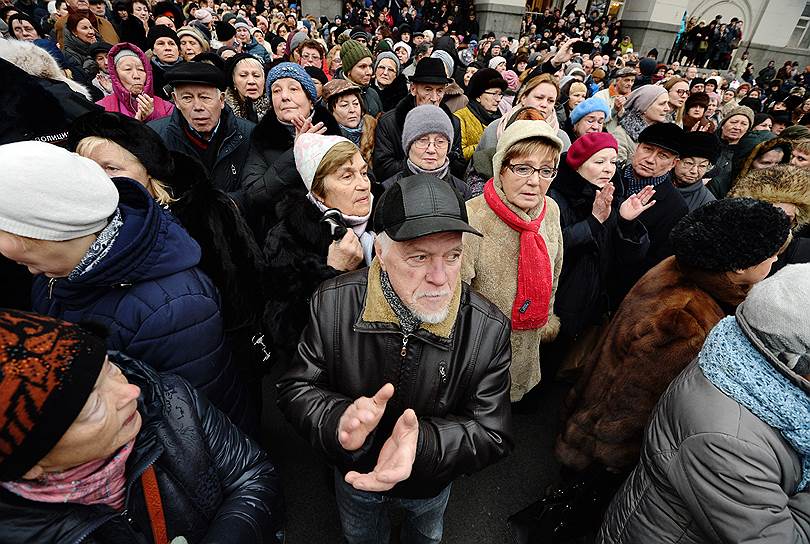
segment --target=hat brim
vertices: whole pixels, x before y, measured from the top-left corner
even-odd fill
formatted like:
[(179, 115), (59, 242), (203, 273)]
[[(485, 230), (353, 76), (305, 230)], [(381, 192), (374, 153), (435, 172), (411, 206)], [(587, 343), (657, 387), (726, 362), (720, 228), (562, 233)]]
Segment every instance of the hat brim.
[(448, 84), (452, 82), (451, 78), (436, 76), (414, 76), (409, 76), (408, 81), (411, 83), (427, 83), (444, 84)]
[(658, 147), (670, 152), (674, 153), (679, 156), (681, 155), (681, 150), (674, 145), (661, 142), (644, 140), (643, 142), (639, 141), (639, 143), (644, 143)]
[(225, 81), (219, 84), (208, 81), (201, 81), (200, 79), (186, 78), (179, 79), (173, 79), (167, 82), (168, 85), (175, 87), (178, 85), (188, 84), (189, 85), (195, 85), (208, 86), (216, 88), (221, 91), (224, 91), (227, 87)]
[(467, 232), (482, 237), (483, 235), (467, 223), (457, 218), (452, 217), (430, 216), (425, 217), (411, 218), (390, 227), (385, 230), (386, 234), (392, 239), (399, 242), (407, 241), (437, 233), (448, 232)]

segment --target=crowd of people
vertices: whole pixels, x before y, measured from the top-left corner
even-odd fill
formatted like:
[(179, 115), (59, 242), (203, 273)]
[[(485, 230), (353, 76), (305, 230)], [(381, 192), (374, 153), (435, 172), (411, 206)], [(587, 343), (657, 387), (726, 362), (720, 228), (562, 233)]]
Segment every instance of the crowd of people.
[(504, 459), (522, 439), (512, 431), (511, 414), (534, 411), (550, 379), (570, 384), (554, 452), (563, 468), (547, 494), (508, 521), (522, 541), (679, 542), (804, 541), (810, 539), (810, 316), (810, 104), (810, 66), (754, 67), (740, 47), (744, 21), (687, 21), (666, 60), (655, 49), (641, 55), (616, 19), (566, 6), (526, 15), (514, 37), (482, 30), (473, 4), (435, 0), (350, 0), (334, 19), (306, 14), (294, 3), (128, 0), (17, 0), (0, 8), (0, 165), (0, 269), (0, 540), (7, 542), (284, 542), (282, 475), (262, 446), (273, 437), (262, 436), (262, 379), (274, 381), (281, 413), (328, 463), (345, 542), (389, 542), (389, 508), (402, 509), (401, 543), (440, 542), (453, 480)]

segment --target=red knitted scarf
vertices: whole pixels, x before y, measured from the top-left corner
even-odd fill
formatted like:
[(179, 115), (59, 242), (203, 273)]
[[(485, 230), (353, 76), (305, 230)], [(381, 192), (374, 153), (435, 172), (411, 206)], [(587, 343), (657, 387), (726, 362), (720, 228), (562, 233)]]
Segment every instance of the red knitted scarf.
[(546, 204), (544, 199), (542, 211), (536, 219), (527, 222), (517, 216), (501, 199), (496, 192), (493, 181), (491, 178), (484, 186), (484, 197), (489, 207), (505, 224), (520, 234), (520, 249), (518, 265), (517, 290), (511, 317), (513, 330), (528, 330), (541, 328), (547, 323), (552, 289), (552, 276), (550, 260), (545, 242), (538, 231), (545, 216)]

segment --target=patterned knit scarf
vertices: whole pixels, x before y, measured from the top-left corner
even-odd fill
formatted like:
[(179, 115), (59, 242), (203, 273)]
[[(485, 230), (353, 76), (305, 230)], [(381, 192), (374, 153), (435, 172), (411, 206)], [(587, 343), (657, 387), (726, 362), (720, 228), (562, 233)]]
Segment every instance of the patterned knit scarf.
[(485, 200), (494, 213), (506, 224), (520, 234), (520, 249), (517, 274), (517, 289), (511, 317), (513, 330), (523, 330), (538, 329), (547, 324), (550, 299), (552, 292), (552, 272), (549, 254), (545, 242), (538, 231), (545, 216), (546, 203), (544, 198), (542, 211), (537, 218), (529, 222), (524, 221), (508, 208), (496, 191), (493, 180), (489, 180), (484, 187)]
[(619, 120), (619, 124), (627, 133), (634, 142), (637, 142), (640, 134), (648, 125), (648, 124), (641, 113), (637, 111), (630, 111)]
[(384, 297), (392, 309), (399, 320), (402, 332), (407, 335), (412, 333), (420, 327), (422, 321), (412, 313), (405, 305), (395, 291), (391, 283), (388, 275), (385, 271), (381, 271), (380, 276), (381, 286)]
[(707, 379), (721, 391), (739, 403), (764, 422), (779, 432), (801, 458), (803, 470), (802, 478), (797, 487), (796, 492), (805, 490), (810, 482), (810, 397), (785, 376), (775, 369), (745, 336), (734, 317), (726, 317), (712, 329), (699, 355), (699, 365)]
[(655, 187), (666, 181), (671, 177), (669, 171), (661, 176), (649, 178), (638, 178), (633, 170), (632, 164), (630, 162), (620, 170), (620, 176), (622, 179), (626, 192), (625, 197), (628, 198), (632, 195), (636, 194), (642, 190), (645, 186), (651, 185)]
[(110, 458), (91, 461), (65, 471), (56, 473), (47, 473), (37, 480), (23, 480), (8, 482), (0, 482), (0, 486), (23, 498), (37, 502), (54, 503), (105, 504), (119, 511), (124, 507), (126, 477), (125, 472), (127, 460), (132, 451), (135, 438), (121, 448)]

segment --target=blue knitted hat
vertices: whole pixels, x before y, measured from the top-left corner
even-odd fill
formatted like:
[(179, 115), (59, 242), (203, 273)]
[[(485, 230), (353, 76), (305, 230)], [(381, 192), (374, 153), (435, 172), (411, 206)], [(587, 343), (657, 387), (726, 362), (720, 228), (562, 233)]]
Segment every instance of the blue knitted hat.
[(583, 118), (591, 113), (602, 111), (605, 115), (605, 122), (609, 121), (611, 117), (610, 109), (605, 101), (599, 97), (591, 97), (578, 104), (572, 111), (570, 115), (571, 124), (573, 125)]
[(313, 80), (300, 65), (289, 62), (282, 62), (275, 66), (268, 72), (266, 80), (266, 90), (267, 96), (272, 96), (271, 88), (273, 83), (280, 79), (287, 78), (291, 78), (299, 82), (313, 103), (317, 102), (317, 92)]

